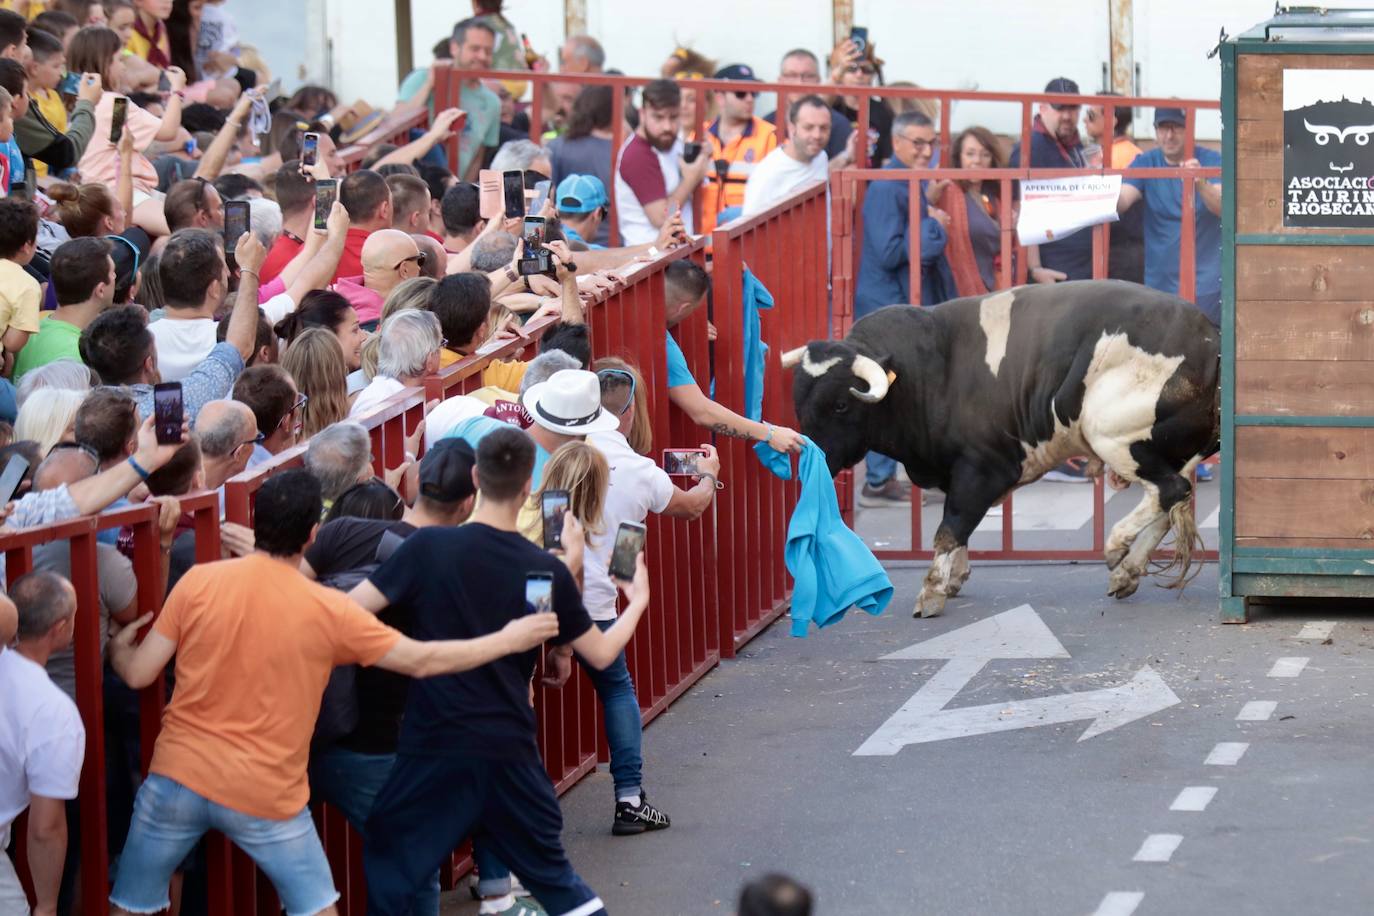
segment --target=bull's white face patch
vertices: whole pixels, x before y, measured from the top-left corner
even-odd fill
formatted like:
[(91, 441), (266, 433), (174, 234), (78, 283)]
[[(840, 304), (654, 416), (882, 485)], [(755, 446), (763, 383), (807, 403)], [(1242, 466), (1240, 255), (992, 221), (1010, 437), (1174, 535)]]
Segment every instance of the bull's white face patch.
[(986, 338), (985, 360), (994, 377), (998, 375), (1001, 363), (1005, 356), (1009, 334), (1011, 308), (1015, 294), (1015, 290), (1007, 290), (986, 296), (980, 301), (979, 321)]
[(802, 354), (801, 368), (809, 375), (814, 378), (818, 378), (824, 375), (832, 368), (843, 360), (843, 357), (835, 357), (819, 362), (812, 361), (808, 351)]

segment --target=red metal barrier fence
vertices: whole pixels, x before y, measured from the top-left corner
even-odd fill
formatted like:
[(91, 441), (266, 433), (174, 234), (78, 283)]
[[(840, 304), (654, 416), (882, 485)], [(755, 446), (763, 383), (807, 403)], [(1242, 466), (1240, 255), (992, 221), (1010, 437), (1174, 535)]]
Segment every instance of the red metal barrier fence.
[[(743, 443), (731, 440), (722, 451), (731, 456), (724, 501), (694, 522), (650, 517), (648, 548), (654, 599), (627, 651), (646, 723), (786, 607), (787, 585), (780, 550), (791, 498), (779, 480), (761, 478)], [(764, 316), (764, 337), (775, 334), (764, 414), (792, 423), (787, 384), (776, 367), (778, 348), (825, 333), (824, 266), (824, 186), (818, 185), (755, 219), (718, 229), (715, 240), (719, 254), (713, 277), (720, 340), (714, 347), (717, 373), (742, 371), (737, 357), (724, 352), (742, 346), (741, 271), (746, 264), (779, 295), (778, 311)], [(31, 567), (31, 549), (38, 544), (69, 538), (73, 551), (72, 578), (78, 594), (76, 658), (78, 705), (87, 728), (87, 753), (81, 784), (82, 887), (87, 911), (102, 907), (109, 881), (102, 703), (102, 659), (97, 641), (98, 587), (94, 532), (132, 524), (140, 612), (160, 610), (162, 602), (155, 508), (140, 506), (0, 536), (10, 582)], [(621, 356), (637, 364), (649, 385), (655, 449), (693, 446), (709, 438), (667, 400), (663, 272), (669, 263), (684, 258), (705, 261), (706, 239), (623, 269), (625, 286), (600, 294), (586, 307), (594, 354)], [(561, 690), (540, 689), (536, 696), (540, 744), (548, 771), (561, 794), (607, 757), (599, 726), (600, 709), (589, 680), (580, 672)], [(379, 473), (404, 461), (404, 440), (424, 414), (427, 401), (466, 394), (481, 386), (482, 369), (535, 343), (546, 322), (525, 326), (526, 337), (485, 356), (467, 358), (386, 401), (361, 422), (371, 431), (374, 469)], [(208, 841), (209, 903), (214, 916), (278, 913), (280, 907), (270, 884), (245, 855), (216, 833)], [(341, 894), (340, 913), (365, 913), (360, 839), (337, 811), (320, 805), (314, 815)], [(224, 520), (251, 527), (255, 493), (271, 475), (301, 464), (307, 447), (302, 444), (226, 482)], [(183, 498), (182, 509), (194, 515), (197, 563), (220, 558), (219, 497), (210, 491)], [(694, 373), (707, 388), (712, 356), (703, 313), (684, 321), (674, 332)], [(160, 723), (165, 687), (161, 678), (141, 694), (142, 763), (145, 773)], [(789, 263), (788, 252), (803, 244), (821, 255), (804, 271)], [(720, 377), (721, 398), (742, 408), (743, 385)], [(469, 863), (461, 854), (444, 871), (450, 888)], [(719, 532), (732, 533), (731, 554), (724, 554)], [(27, 882), (20, 824), (18, 866)], [(782, 297), (795, 295), (795, 309)], [(755, 548), (767, 537), (768, 551)]]

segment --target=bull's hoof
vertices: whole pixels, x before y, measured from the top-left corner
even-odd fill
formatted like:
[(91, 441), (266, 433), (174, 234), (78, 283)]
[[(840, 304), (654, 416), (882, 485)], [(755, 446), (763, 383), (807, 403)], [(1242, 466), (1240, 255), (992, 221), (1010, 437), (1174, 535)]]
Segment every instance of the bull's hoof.
[(950, 598), (956, 597), (959, 593), (963, 584), (957, 580), (951, 582), (947, 589), (947, 597)]
[(1108, 595), (1119, 600), (1129, 597), (1135, 593), (1139, 584), (1139, 574), (1134, 574), (1124, 567), (1117, 567), (1112, 573), (1109, 579)]
[(914, 618), (925, 618), (938, 616), (943, 612), (947, 596), (922, 590), (913, 613)]
[(1108, 550), (1104, 555), (1106, 565), (1109, 570), (1115, 570), (1124, 559), (1128, 552), (1130, 546), (1124, 546)]

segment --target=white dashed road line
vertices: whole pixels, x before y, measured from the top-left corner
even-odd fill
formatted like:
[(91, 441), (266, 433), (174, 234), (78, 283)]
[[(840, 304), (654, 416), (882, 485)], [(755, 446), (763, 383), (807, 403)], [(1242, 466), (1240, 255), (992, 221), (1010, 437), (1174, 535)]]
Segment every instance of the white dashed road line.
[(1299, 676), (1310, 660), (1308, 657), (1285, 657), (1275, 661), (1267, 676), (1277, 678), (1294, 678)]
[(1152, 863), (1167, 863), (1183, 841), (1183, 836), (1176, 834), (1152, 834), (1147, 837), (1134, 857), (1132, 861)]
[(1236, 765), (1249, 747), (1249, 742), (1220, 742), (1212, 750), (1204, 762), (1205, 765), (1229, 766)]
[(1213, 799), (1218, 791), (1217, 787), (1205, 786), (1194, 786), (1184, 788), (1170, 806), (1170, 811), (1199, 812), (1204, 811)]
[(1106, 894), (1093, 916), (1131, 916), (1144, 898), (1144, 892), (1134, 892), (1117, 891)]
[(1336, 621), (1312, 621), (1304, 624), (1297, 636), (1298, 639), (1322, 641), (1330, 637), (1336, 625)]
[(1236, 717), (1236, 721), (1267, 721), (1273, 714), (1278, 704), (1274, 701), (1250, 701), (1244, 705)]

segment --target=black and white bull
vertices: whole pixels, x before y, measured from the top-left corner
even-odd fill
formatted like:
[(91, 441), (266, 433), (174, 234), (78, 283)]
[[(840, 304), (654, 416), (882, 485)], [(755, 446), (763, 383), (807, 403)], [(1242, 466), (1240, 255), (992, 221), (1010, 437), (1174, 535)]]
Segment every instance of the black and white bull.
[(891, 306), (857, 321), (845, 340), (817, 341), (782, 355), (783, 367), (794, 369), (794, 401), (801, 428), (826, 454), (832, 474), (855, 464), (871, 449), (901, 461), (914, 484), (946, 491), (943, 519), (934, 537), (935, 557), (917, 602), (916, 616), (937, 615), (968, 579), (968, 539), (988, 510), (1014, 489), (1034, 481), (1072, 456), (1088, 457), (1090, 474), (1100, 474), (1104, 464), (1125, 481), (1140, 483), (1145, 493), (1139, 505), (1113, 528), (1104, 548), (1112, 595), (1121, 599), (1135, 592), (1153, 551), (1172, 528), (1179, 585), (1186, 580), (1198, 534), (1192, 513), (1189, 474), (1199, 461), (1216, 450), (1219, 431), (1219, 335), (1195, 306), (1171, 295), (1119, 281), (1081, 281), (1017, 288), (929, 307)]

